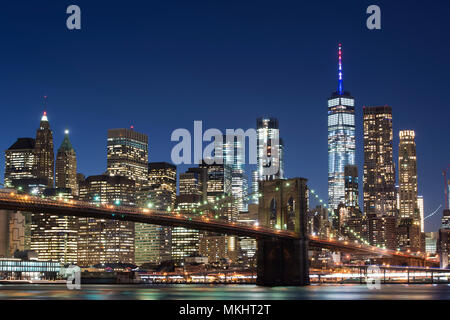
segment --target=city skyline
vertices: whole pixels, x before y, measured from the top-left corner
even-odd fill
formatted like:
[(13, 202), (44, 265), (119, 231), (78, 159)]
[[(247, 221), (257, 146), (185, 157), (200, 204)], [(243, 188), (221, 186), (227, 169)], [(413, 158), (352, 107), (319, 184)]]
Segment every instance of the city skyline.
[[(56, 147), (60, 145), (66, 128), (72, 131), (71, 138), (79, 160), (79, 171), (87, 176), (99, 174), (106, 169), (104, 162), (106, 152), (105, 139), (107, 129), (118, 127), (127, 128), (133, 125), (141, 132), (148, 134), (150, 142), (150, 161), (170, 161), (170, 132), (179, 127), (191, 128), (193, 120), (204, 119), (207, 127), (254, 127), (254, 118), (268, 113), (279, 119), (281, 132), (285, 141), (286, 177), (305, 176), (325, 200), (327, 192), (326, 175), (326, 137), (323, 129), (326, 122), (324, 97), (335, 87), (336, 59), (335, 48), (338, 41), (343, 43), (345, 50), (346, 86), (350, 88), (356, 100), (357, 160), (359, 175), (362, 180), (362, 130), (362, 105), (391, 105), (393, 109), (394, 129), (394, 159), (397, 159), (398, 130), (409, 129), (416, 131), (419, 185), (419, 194), (424, 195), (425, 215), (435, 210), (444, 199), (441, 169), (447, 166), (449, 150), (436, 151), (437, 146), (448, 140), (445, 126), (449, 111), (445, 107), (444, 90), (438, 90), (434, 97), (430, 97), (431, 85), (421, 82), (419, 91), (414, 81), (406, 79), (411, 67), (401, 63), (398, 58), (406, 51), (394, 44), (374, 36), (378, 42), (376, 46), (361, 38), (362, 47), (358, 47), (359, 41), (347, 40), (351, 33), (344, 36), (334, 33), (318, 41), (312, 41), (316, 46), (300, 52), (298, 47), (289, 47), (283, 42), (282, 49), (273, 49), (270, 45), (277, 42), (269, 37), (270, 52), (278, 58), (263, 69), (272, 71), (263, 77), (266, 81), (270, 76), (281, 79), (285, 88), (272, 82), (272, 93), (260, 94), (265, 86), (253, 77), (262, 75), (255, 64), (251, 64), (248, 59), (248, 53), (255, 54), (255, 49), (240, 51), (244, 45), (241, 39), (237, 39), (237, 45), (230, 49), (234, 54), (234, 60), (227, 59), (217, 51), (210, 52), (215, 59), (244, 64), (245, 78), (253, 84), (249, 93), (243, 94), (244, 83), (234, 82), (237, 76), (225, 72), (225, 79), (214, 78), (211, 92), (206, 93), (199, 89), (204, 87), (203, 78), (209, 74), (207, 64), (201, 64), (201, 72), (196, 74), (192, 92), (180, 91), (184, 101), (173, 99), (168, 95), (149, 96), (142, 85), (136, 90), (125, 84), (125, 79), (115, 78), (129, 74), (126, 70), (117, 70), (113, 82), (105, 81), (96, 95), (90, 90), (91, 82), (79, 83), (79, 89), (73, 90), (74, 81), (64, 86), (55, 83), (54, 79), (61, 74), (55, 70), (56, 65), (49, 62), (48, 57), (38, 54), (36, 58), (41, 61), (43, 69), (53, 65), (43, 76), (35, 67), (27, 70), (16, 69), (17, 75), (30, 74), (32, 79), (25, 79), (22, 84), (27, 90), (18, 97), (16, 93), (21, 77), (11, 76), (12, 69), (7, 68), (2, 83), (5, 92), (0, 101), (7, 109), (4, 114), (8, 120), (5, 126), (5, 134), (1, 141), (5, 151), (19, 137), (32, 137), (36, 119), (44, 108), (41, 103), (42, 95), (48, 95), (46, 106), (52, 125)], [(71, 40), (79, 44), (93, 39), (80, 37), (74, 40), (72, 35), (55, 34), (59, 37), (68, 37), (58, 49), (59, 54), (66, 54)], [(301, 77), (304, 58), (313, 53), (318, 53), (318, 57), (308, 61), (315, 67), (317, 74), (307, 68), (308, 81)], [(412, 63), (424, 77), (438, 77), (446, 73), (446, 64), (439, 71), (428, 70), (423, 66)], [(230, 105), (229, 113), (215, 120), (205, 112), (207, 104), (215, 110)], [(168, 74), (156, 72), (159, 77), (187, 76), (191, 71), (181, 68), (177, 70), (170, 69)], [(397, 71), (381, 85), (381, 73), (396, 63)], [(232, 93), (232, 97), (218, 102), (216, 97), (222, 96), (216, 85), (221, 86)], [(85, 66), (78, 71), (75, 57), (72, 53), (67, 56), (70, 62), (67, 71), (80, 72)], [(440, 223), (440, 218), (437, 214), (427, 226), (427, 231), (434, 230)], [(436, 58), (429, 69), (435, 69), (442, 56), (438, 51), (430, 55)], [(289, 52), (289, 62), (281, 63), (279, 59), (281, 52)], [(308, 116), (303, 128), (295, 125), (304, 113)], [(423, 53), (423, 49), (415, 48), (417, 52), (408, 52), (414, 59)], [(392, 44), (385, 54), (376, 50), (385, 44)], [(165, 109), (177, 110), (178, 118), (170, 117)], [(142, 111), (148, 103), (153, 106), (146, 115), (141, 117)], [(19, 107), (23, 109), (19, 126), (16, 119)], [(39, 75), (44, 77), (42, 82), (30, 81)], [(13, 59), (10, 66), (18, 66), (20, 59)], [(308, 132), (314, 136), (309, 142), (304, 137)], [(201, 44), (203, 39), (195, 39), (195, 49)], [(403, 45), (414, 43), (412, 39), (406, 38)], [(442, 83), (434, 83), (437, 89), (447, 81), (442, 78)], [(288, 66), (294, 66), (295, 72), (286, 72)], [(273, 30), (278, 33), (285, 30), (283, 26)], [(189, 61), (196, 60), (187, 50)], [(245, 25), (243, 30), (252, 31), (251, 26)], [(111, 53), (110, 57), (116, 64), (115, 54)], [(102, 77), (94, 75), (95, 79), (101, 83)], [(240, 112), (239, 120), (231, 114)], [(263, 54), (260, 58), (269, 61), (269, 57)], [(387, 14), (386, 21), (394, 23), (392, 19)], [(101, 28), (100, 22), (95, 22), (95, 28)], [(138, 92), (139, 99), (130, 98)], [(257, 48), (263, 47), (263, 43), (258, 41)], [(432, 37), (426, 41), (432, 42), (438, 38)], [(144, 69), (154, 65), (144, 63)], [(163, 77), (161, 86), (168, 84)], [(358, 68), (364, 68), (366, 72), (360, 73)], [(159, 85), (150, 90), (154, 94)], [(112, 90), (124, 86), (120, 92)], [(105, 63), (95, 70), (100, 72)], [(345, 14), (352, 15), (357, 8)], [(367, 81), (360, 84), (361, 76)], [(89, 61), (99, 61), (91, 56)], [(233, 43), (227, 34), (227, 42)], [(262, 104), (260, 95), (266, 98)], [(124, 33), (132, 31), (130, 26)], [(381, 71), (374, 70), (381, 65)], [(420, 105), (427, 105), (422, 111)], [(227, 21), (226, 16), (222, 16), (223, 21)], [(177, 86), (182, 84), (174, 80)], [(128, 112), (123, 116), (124, 108)], [(56, 45), (49, 43), (50, 48)], [(179, 172), (186, 171), (181, 167)]]

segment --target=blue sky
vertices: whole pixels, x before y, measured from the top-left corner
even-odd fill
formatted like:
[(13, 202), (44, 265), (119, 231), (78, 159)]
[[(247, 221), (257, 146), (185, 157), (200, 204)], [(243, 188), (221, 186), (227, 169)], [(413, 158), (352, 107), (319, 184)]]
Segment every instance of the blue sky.
[[(291, 177), (301, 176), (309, 179), (309, 183), (325, 200), (327, 195), (327, 99), (337, 87), (337, 45), (341, 41), (344, 52), (344, 87), (356, 98), (357, 160), (362, 180), (362, 105), (391, 105), (393, 109), (394, 147), (397, 152), (399, 129), (412, 129), (416, 131), (418, 162), (419, 193), (424, 195), (426, 214), (444, 203), (442, 169), (450, 163), (449, 103), (450, 73), (448, 36), (450, 29), (448, 1), (375, 1), (382, 9), (382, 31), (370, 31), (365, 26), (367, 6), (373, 1), (205, 1), (77, 1), (8, 2), (0, 12), (0, 32), (2, 43), (0, 54), (0, 103), (3, 121), (0, 143), (5, 151), (18, 137), (34, 137), (43, 109), (41, 96), (48, 95), (46, 108), (58, 148), (62, 140), (64, 128), (70, 129), (72, 142), (77, 152), (79, 171), (87, 175), (102, 173), (106, 168), (106, 129), (134, 125), (135, 130), (149, 134), (150, 161), (170, 161), (170, 152), (175, 143), (170, 141), (171, 132), (179, 127), (193, 130), (193, 120), (202, 120), (204, 128), (249, 128), (255, 126), (256, 118), (264, 114), (278, 117), (286, 149), (286, 176)], [(82, 13), (82, 30), (68, 31), (65, 24), (67, 5), (79, 5)], [(428, 221), (427, 231), (439, 226), (440, 213)]]

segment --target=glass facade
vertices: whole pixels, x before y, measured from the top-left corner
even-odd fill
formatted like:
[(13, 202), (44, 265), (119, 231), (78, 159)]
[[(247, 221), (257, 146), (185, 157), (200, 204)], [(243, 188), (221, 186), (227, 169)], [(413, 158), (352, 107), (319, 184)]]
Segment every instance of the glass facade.
[(337, 91), (328, 101), (328, 200), (330, 209), (336, 209), (340, 203), (345, 204), (345, 166), (355, 164), (355, 126), (354, 99), (346, 92), (339, 94)]

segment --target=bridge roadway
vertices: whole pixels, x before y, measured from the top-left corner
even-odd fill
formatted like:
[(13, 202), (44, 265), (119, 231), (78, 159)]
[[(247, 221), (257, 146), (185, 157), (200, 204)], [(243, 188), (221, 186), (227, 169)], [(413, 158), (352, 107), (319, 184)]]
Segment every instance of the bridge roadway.
[[(297, 233), (290, 231), (221, 220), (213, 217), (188, 215), (176, 212), (153, 210), (142, 208), (89, 203), (80, 201), (67, 199), (53, 200), (45, 198), (2, 191), (0, 195), (0, 209), (37, 213), (44, 213), (57, 215), (95, 218), (137, 222), (151, 224), (200, 230), (232, 235), (252, 237), (259, 239), (264, 238), (294, 240), (300, 238)], [(353, 242), (333, 239), (320, 239), (316, 237), (310, 237), (308, 242), (310, 248), (324, 248), (341, 252), (364, 254), (377, 257), (387, 257), (410, 258), (426, 260), (426, 256), (422, 254), (408, 254)]]

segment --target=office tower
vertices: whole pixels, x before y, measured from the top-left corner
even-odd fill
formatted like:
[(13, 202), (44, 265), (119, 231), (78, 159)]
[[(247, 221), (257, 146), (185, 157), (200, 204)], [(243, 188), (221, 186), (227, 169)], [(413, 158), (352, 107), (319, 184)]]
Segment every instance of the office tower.
[[(39, 260), (48, 261), (55, 261), (66, 264), (72, 264), (77, 262), (78, 222), (78, 218), (71, 216), (66, 216), (53, 214), (33, 213), (31, 220), (31, 249), (37, 253)], [(73, 199), (71, 189), (66, 189), (46, 188), (42, 194), (45, 198), (56, 199)]]
[[(256, 239), (251, 237), (238, 237), (239, 248), (240, 256), (244, 268), (250, 268), (255, 267), (256, 263), (256, 259), (257, 243)], [(237, 222), (252, 225), (258, 225), (258, 205), (254, 204), (248, 204), (248, 212), (239, 212)]]
[(415, 132), (412, 130), (401, 130), (399, 134), (400, 140), (398, 157), (399, 155), (399, 162), (398, 166), (399, 174), (399, 202), (400, 200), (399, 215), (400, 218), (411, 218), (419, 221), (419, 212), (417, 200), (418, 195), (417, 178), (417, 164), (415, 139)]
[[(449, 266), (448, 261), (449, 263), (450, 253), (450, 229), (446, 228), (439, 229), (437, 244), (437, 253), (439, 254), (440, 262), (440, 268), (443, 269), (447, 269)], [(444, 215), (447, 214), (447, 217), (450, 217), (450, 211), (448, 210), (444, 210)]]
[(176, 166), (172, 164), (165, 162), (152, 162), (148, 164), (148, 185), (154, 189), (162, 190), (166, 190), (170, 192), (172, 197), (171, 201), (169, 205), (173, 208), (175, 203), (176, 198), (177, 180), (176, 182), (177, 171)]
[[(77, 259), (77, 232), (76, 219), (72, 217), (66, 217), (53, 214), (37, 213), (31, 214), (31, 240), (30, 249), (36, 251), (39, 259), (46, 261), (58, 261), (62, 263), (75, 263)], [(49, 190), (53, 190), (54, 180), (54, 153), (53, 136), (47, 116), (46, 112), (44, 112), (37, 130), (35, 147), (36, 165), (36, 181), (31, 180), (25, 183), (24, 190), (29, 189), (32, 194), (36, 195), (51, 196), (50, 194), (46, 194), (46, 189), (41, 188), (45, 183)], [(61, 196), (70, 198), (72, 194), (65, 194)]]
[(396, 224), (397, 222), (395, 217), (387, 215), (379, 216), (372, 214), (367, 216), (368, 232), (368, 236), (370, 245), (388, 249), (393, 250), (397, 250), (397, 245)]
[(251, 193), (249, 196), (249, 203), (252, 204), (258, 204), (258, 197), (259, 199), (258, 188), (259, 183), (258, 178), (258, 172), (257, 170), (253, 170), (252, 172), (251, 181)]
[(207, 191), (207, 172), (206, 168), (190, 168), (184, 173), (180, 173), (179, 190), (179, 195), (197, 195), (199, 200), (197, 201), (206, 201)]
[(346, 165), (344, 169), (345, 185), (345, 206), (348, 210), (351, 208), (355, 210), (359, 210), (359, 193), (358, 188), (359, 184), (358, 177), (358, 169), (356, 165)]
[[(90, 218), (79, 218), (78, 265), (83, 266), (89, 266), (104, 263), (134, 263), (134, 223), (130, 222), (113, 220)], [(127, 206), (135, 206), (135, 181), (125, 177), (119, 176), (98, 175), (88, 177), (85, 181), (79, 184), (79, 196), (80, 200), (102, 205)]]
[(57, 188), (70, 188), (72, 195), (78, 195), (77, 167), (76, 154), (69, 139), (69, 132), (70, 131), (66, 130), (64, 139), (59, 149), (58, 149), (55, 166), (55, 184)]
[(332, 233), (332, 227), (331, 223), (329, 219), (328, 212), (327, 208), (321, 206), (317, 206), (315, 208), (308, 210), (307, 217), (307, 231), (309, 235), (316, 236), (320, 238), (328, 238)]
[(39, 128), (37, 130), (35, 144), (36, 168), (36, 176), (39, 178), (47, 179), (47, 187), (53, 187), (54, 177), (54, 156), (53, 137), (49, 122), (47, 117), (47, 113), (45, 111), (41, 119)]
[[(181, 173), (179, 177), (179, 194), (176, 201), (176, 210), (181, 213), (186, 214), (198, 214), (200, 210), (197, 210), (207, 198), (207, 172), (205, 168), (189, 168), (185, 173)], [(172, 258), (177, 265), (182, 265), (186, 257), (198, 255), (199, 253), (199, 241), (200, 233), (198, 230), (188, 229), (180, 227), (174, 227), (172, 230)]]
[(442, 223), (441, 228), (444, 229), (450, 229), (450, 210), (446, 209), (447, 210), (443, 210), (443, 215), (441, 221)]
[(420, 221), (416, 219), (412, 218), (402, 218), (398, 221), (397, 230), (396, 228), (397, 234), (398, 249), (401, 251), (407, 251), (416, 252), (420, 251), (423, 252), (425, 244), (422, 244), (422, 236), (420, 228)]
[(132, 129), (112, 129), (108, 131), (107, 154), (107, 171), (110, 176), (122, 176), (134, 180), (136, 184), (136, 188), (147, 185), (148, 179), (148, 136), (137, 132)]
[[(280, 138), (279, 121), (275, 118), (271, 118), (262, 117), (257, 119), (257, 162), (256, 181), (262, 181), (278, 179), (284, 179), (284, 148), (282, 139)], [(253, 193), (258, 194), (258, 184), (253, 183), (254, 188)], [(258, 204), (258, 197), (254, 198), (254, 203)]]
[(334, 210), (338, 208), (339, 204), (345, 203), (345, 165), (355, 165), (355, 104), (354, 99), (349, 92), (344, 91), (343, 84), (342, 53), (342, 47), (339, 43), (338, 58), (338, 89), (328, 100), (328, 200), (329, 208)]
[(425, 234), (425, 239), (426, 247), (425, 252), (432, 255), (436, 254), (437, 250), (437, 244), (438, 236), (439, 232), (428, 232), (426, 233)]
[(35, 139), (31, 138), (18, 138), (16, 142), (8, 148), (5, 152), (5, 172), (4, 181), (5, 187), (13, 187), (13, 181), (18, 180), (34, 178), (36, 177), (36, 170), (35, 147)]
[[(148, 177), (148, 187), (142, 187), (137, 193), (137, 199), (136, 201), (138, 206), (156, 210), (174, 210), (176, 195), (176, 166), (163, 162), (148, 163), (149, 174)], [(140, 223), (135, 223), (135, 262), (138, 266), (147, 263), (153, 263), (157, 264), (171, 259), (172, 237), (172, 228), (162, 226)]]
[(245, 174), (244, 166), (245, 158), (245, 136), (234, 135), (236, 136), (229, 137), (225, 136), (224, 139), (223, 149), (224, 155), (224, 164), (228, 165), (231, 169), (232, 181), (232, 188), (231, 192), (235, 200), (238, 211), (246, 211), (248, 207), (247, 191), (248, 187), (247, 177)]
[[(147, 263), (158, 264), (165, 261), (171, 260), (172, 236), (171, 227), (141, 223), (135, 223), (135, 263), (138, 265), (142, 265)], [(137, 193), (137, 206), (148, 208), (151, 210), (156, 210), (165, 211), (169, 209), (173, 210), (172, 203), (172, 191), (161, 189), (150, 187), (142, 187)]]
[(232, 195), (232, 170), (230, 166), (226, 164), (217, 164), (215, 163), (211, 164), (207, 164), (204, 162), (198, 166), (206, 170), (206, 181), (207, 185), (206, 189), (207, 197), (207, 201), (210, 202), (217, 200), (217, 197), (221, 197), (224, 195)]
[(419, 195), (417, 199), (419, 213), (420, 219), (421, 232), (423, 233), (425, 232), (424, 227), (425, 222), (424, 217), (425, 219), (424, 212), (424, 199), (422, 195)]
[(375, 107), (363, 107), (364, 143), (364, 181), (363, 185), (364, 197), (364, 211), (366, 215), (376, 214), (378, 216), (387, 215), (396, 216), (395, 174), (393, 159), (393, 143), (392, 120), (392, 110), (390, 106), (379, 106)]

